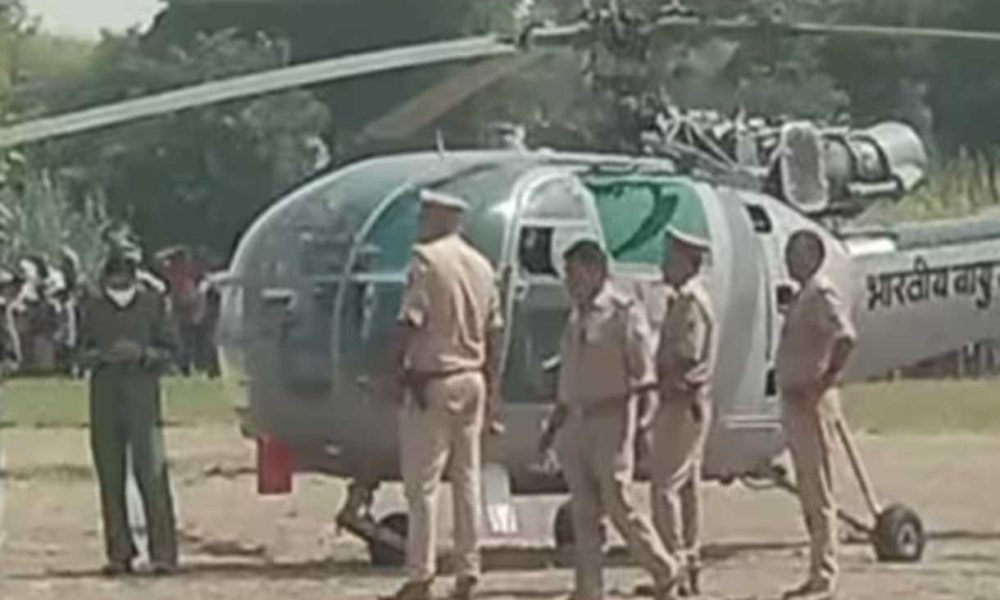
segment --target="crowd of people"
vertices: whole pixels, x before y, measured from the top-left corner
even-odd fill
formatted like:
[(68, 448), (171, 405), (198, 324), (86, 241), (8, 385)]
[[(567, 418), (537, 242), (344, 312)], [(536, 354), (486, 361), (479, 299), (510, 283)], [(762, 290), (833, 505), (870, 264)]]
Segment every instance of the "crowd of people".
[[(14, 374), (22, 376), (45, 376), (82, 377), (83, 371), (76, 351), (79, 335), (81, 302), (90, 285), (73, 250), (65, 248), (54, 258), (30, 254), (9, 267), (0, 267), (0, 301), (9, 321), (17, 354), (17, 367)], [(220, 373), (214, 334), (219, 316), (221, 299), (212, 277), (212, 263), (184, 247), (166, 248), (148, 261), (142, 261), (138, 250), (133, 247), (132, 251), (143, 265), (139, 275), (145, 284), (170, 300), (173, 325), (178, 335), (179, 349), (171, 367), (178, 373), (187, 376), (200, 373), (214, 379)]]

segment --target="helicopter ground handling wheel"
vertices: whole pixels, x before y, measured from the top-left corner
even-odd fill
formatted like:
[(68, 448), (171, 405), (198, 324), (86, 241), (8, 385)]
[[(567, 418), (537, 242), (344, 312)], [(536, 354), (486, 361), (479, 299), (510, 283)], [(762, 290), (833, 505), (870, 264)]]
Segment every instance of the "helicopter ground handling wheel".
[(336, 523), (339, 528), (350, 532), (366, 542), (371, 562), (375, 567), (402, 567), (405, 561), (405, 546), (409, 523), (407, 514), (400, 512), (392, 513), (376, 521), (371, 512), (375, 492), (378, 487), (378, 482), (368, 482), (352, 481), (344, 505), (336, 517)]
[[(573, 526), (571, 501), (566, 501), (559, 506), (553, 519), (552, 532), (557, 554), (561, 562), (573, 563), (573, 551), (575, 544), (575, 534)], [(600, 530), (602, 546), (606, 548), (608, 543), (608, 525), (606, 520), (602, 520)]]
[[(393, 543), (387, 543), (379, 536), (367, 541), (370, 560), (373, 566), (397, 568), (404, 566), (405, 562), (405, 549)], [(405, 541), (408, 533), (409, 522), (407, 513), (397, 512), (387, 515), (378, 521), (377, 526), (378, 530), (389, 531)]]
[(877, 517), (875, 527), (872, 533), (872, 541), (877, 558), (882, 562), (918, 562), (922, 557), (926, 542), (926, 536), (922, 522), (915, 511), (902, 504), (895, 504), (881, 511)]
[[(858, 533), (872, 545), (877, 559), (881, 562), (893, 562), (912, 563), (921, 561), (926, 545), (926, 532), (921, 519), (915, 510), (903, 504), (893, 504), (883, 509), (877, 500), (859, 452), (843, 419), (838, 419), (836, 426), (837, 434), (846, 452), (850, 464), (874, 524), (870, 524), (838, 508), (837, 517), (854, 532)], [(797, 496), (799, 490), (789, 477), (786, 469), (780, 465), (773, 465), (766, 476), (775, 486)]]
[[(861, 519), (838, 508), (837, 516), (849, 529), (852, 539), (859, 539), (870, 543), (879, 562), (912, 563), (921, 561), (926, 545), (926, 535), (923, 523), (915, 510), (903, 504), (894, 504), (871, 514), (875, 522), (872, 526)], [(788, 476), (787, 472), (781, 465), (774, 465), (768, 478), (776, 487), (794, 495), (798, 495), (798, 489)]]

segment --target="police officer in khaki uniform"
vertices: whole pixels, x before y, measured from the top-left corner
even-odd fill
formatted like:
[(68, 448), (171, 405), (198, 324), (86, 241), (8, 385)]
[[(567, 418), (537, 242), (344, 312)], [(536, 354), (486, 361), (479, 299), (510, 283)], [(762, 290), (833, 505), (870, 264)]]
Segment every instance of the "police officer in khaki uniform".
[(454, 551), (457, 575), (453, 597), (462, 600), (471, 597), (480, 575), (478, 531), (480, 517), (481, 433), (485, 417), (493, 434), (501, 431), (498, 380), (502, 318), (494, 271), (489, 262), (460, 236), (462, 215), (467, 206), (463, 200), (431, 190), (421, 193), (422, 204), (419, 240), (414, 249), (399, 317), (399, 330), (392, 358), (393, 375), (405, 392), (400, 418), (401, 465), (409, 513), (409, 525), (406, 556), (408, 582), (392, 597), (401, 600), (421, 600), (430, 597), (435, 571), (436, 545), (436, 496), (439, 482), (446, 469), (452, 486), (455, 530)]
[(663, 271), (664, 281), (676, 292), (669, 302), (661, 328), (655, 366), (659, 383), (659, 405), (652, 422), (652, 448), (650, 458), (651, 501), (655, 526), (666, 548), (688, 568), (690, 592), (697, 594), (700, 563), (699, 543), (701, 519), (700, 489), (702, 457), (712, 418), (712, 407), (710, 382), (716, 358), (718, 333), (710, 298), (701, 274), (703, 260), (710, 247), (705, 236), (671, 227), (668, 231)]
[(576, 587), (573, 600), (595, 600), (603, 598), (601, 520), (604, 513), (608, 515), (636, 557), (655, 581), (654, 595), (659, 599), (674, 598), (678, 581), (677, 565), (660, 542), (648, 520), (634, 508), (628, 487), (633, 478), (637, 396), (656, 393), (651, 334), (643, 311), (637, 302), (614, 291), (609, 283), (607, 257), (597, 242), (586, 238), (571, 245), (565, 254), (566, 284), (574, 305), (562, 339), (557, 409), (541, 441), (541, 449), (546, 452), (554, 440), (555, 432), (562, 427), (558, 442), (560, 463), (570, 491), (576, 555)]
[(785, 318), (778, 354), (778, 371), (782, 394), (784, 429), (794, 465), (800, 500), (810, 540), (810, 569), (808, 579), (799, 587), (786, 593), (784, 597), (831, 598), (834, 594), (838, 570), (836, 555), (836, 509), (833, 486), (832, 453), (837, 419), (841, 418), (837, 385), (854, 344), (855, 337), (848, 306), (840, 292), (820, 271), (826, 259), (823, 240), (813, 231), (801, 230), (791, 237), (786, 249), (786, 260), (790, 275), (801, 287)]

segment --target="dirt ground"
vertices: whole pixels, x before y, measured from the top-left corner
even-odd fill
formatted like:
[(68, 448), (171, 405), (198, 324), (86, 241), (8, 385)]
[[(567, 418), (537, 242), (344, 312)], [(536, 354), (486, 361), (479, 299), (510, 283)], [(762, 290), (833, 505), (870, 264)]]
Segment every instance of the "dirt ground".
[[(126, 598), (161, 599), (312, 599), (373, 598), (396, 587), (399, 573), (369, 568), (363, 544), (346, 534), (338, 535), (332, 523), (344, 486), (333, 479), (299, 476), (294, 495), (273, 499), (254, 495), (253, 449), (230, 427), (170, 429), (168, 439), (182, 533), (183, 572), (166, 581), (140, 577), (122, 581), (103, 580), (96, 573), (102, 562), (96, 497), (84, 429), (19, 429), (4, 431), (3, 447), (7, 458), (5, 540), (0, 556), (0, 598), (23, 600), (58, 598), (85, 600)], [(887, 499), (900, 499), (918, 508), (932, 534), (925, 561), (916, 565), (878, 565), (866, 545), (849, 545), (843, 549), (843, 599), (996, 600), (1000, 592), (1000, 436), (863, 437), (860, 442), (877, 486)], [(781, 493), (711, 486), (707, 493), (707, 547), (706, 598), (744, 600), (777, 598), (788, 584), (796, 583), (805, 559), (796, 504)], [(555, 500), (532, 500), (540, 510), (525, 526), (539, 535), (534, 548), (490, 550), (485, 558), (490, 567), (483, 589), (486, 598), (560, 598), (570, 590), (571, 574), (545, 546), (544, 534)], [(617, 557), (606, 575), (612, 592), (625, 595), (643, 576)], [(843, 481), (845, 503), (857, 509), (858, 500)], [(391, 489), (379, 508), (386, 511), (399, 499)]]

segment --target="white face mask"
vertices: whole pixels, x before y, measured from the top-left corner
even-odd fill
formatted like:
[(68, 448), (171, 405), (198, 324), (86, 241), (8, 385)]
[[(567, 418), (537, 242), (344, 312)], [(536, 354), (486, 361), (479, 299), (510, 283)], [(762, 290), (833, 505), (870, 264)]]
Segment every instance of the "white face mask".
[(129, 305), (134, 299), (137, 293), (137, 287), (134, 285), (124, 289), (115, 289), (108, 287), (105, 288), (105, 293), (112, 302), (120, 308), (123, 308)]

